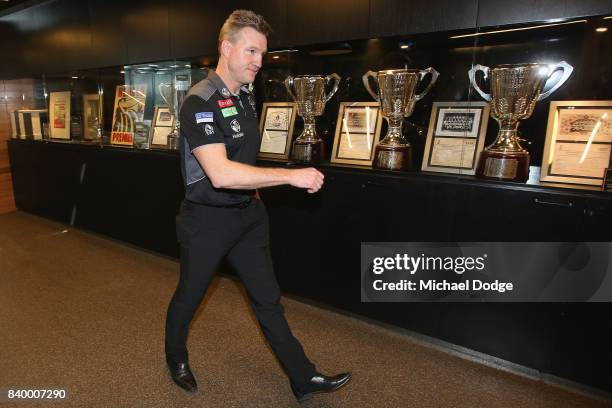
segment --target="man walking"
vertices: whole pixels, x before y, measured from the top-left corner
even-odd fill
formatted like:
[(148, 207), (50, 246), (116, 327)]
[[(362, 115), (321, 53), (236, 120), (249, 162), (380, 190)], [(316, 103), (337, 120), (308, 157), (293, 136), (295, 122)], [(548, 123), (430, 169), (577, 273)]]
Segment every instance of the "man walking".
[(250, 87), (262, 65), (263, 56), (267, 50), (267, 36), (271, 30), (263, 17), (247, 10), (236, 10), (227, 19), (219, 34), (219, 60), (216, 70), (189, 91), (179, 114), (181, 126), (180, 145), (181, 167), (186, 193), (177, 218), (177, 237), (181, 247), (181, 263), (180, 280), (167, 312), (165, 348), (167, 364), (174, 382), (186, 391), (196, 392), (197, 383), (189, 367), (186, 343), (189, 325), (221, 260), (227, 258), (242, 279), (263, 333), (289, 378), (292, 391), (299, 401), (307, 399), (315, 393), (335, 391), (347, 383), (351, 376), (349, 372), (330, 377), (318, 373), (288, 326), (280, 300), (280, 290), (273, 271), (269, 247), (267, 214), (262, 202), (256, 196), (256, 188), (288, 184), (315, 194), (323, 185), (323, 175), (314, 168), (295, 169), (267, 168), (254, 167), (261, 140), (254, 99)]

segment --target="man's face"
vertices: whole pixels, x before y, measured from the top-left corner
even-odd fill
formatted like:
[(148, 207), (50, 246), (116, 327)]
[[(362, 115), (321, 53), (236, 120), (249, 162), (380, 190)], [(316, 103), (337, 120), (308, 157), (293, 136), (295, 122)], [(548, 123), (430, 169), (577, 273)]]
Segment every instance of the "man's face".
[(263, 57), (267, 50), (267, 40), (265, 36), (254, 29), (250, 27), (245, 27), (238, 32), (233, 43), (229, 43), (228, 67), (233, 80), (242, 84), (248, 84), (254, 82), (257, 73), (262, 65)]

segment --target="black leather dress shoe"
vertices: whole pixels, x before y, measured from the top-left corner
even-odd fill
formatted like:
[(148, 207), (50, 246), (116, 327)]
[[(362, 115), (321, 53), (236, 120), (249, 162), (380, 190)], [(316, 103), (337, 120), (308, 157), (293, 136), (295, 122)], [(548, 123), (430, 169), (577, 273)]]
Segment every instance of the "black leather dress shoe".
[(177, 385), (183, 389), (189, 392), (197, 392), (197, 384), (195, 379), (189, 367), (188, 363), (180, 363), (167, 359), (167, 364), (172, 378)]
[(327, 392), (332, 392), (337, 390), (343, 386), (351, 379), (351, 373), (344, 373), (333, 376), (326, 376), (318, 373), (310, 379), (308, 383), (299, 389), (291, 382), (291, 388), (298, 402), (301, 402), (312, 398), (313, 394)]

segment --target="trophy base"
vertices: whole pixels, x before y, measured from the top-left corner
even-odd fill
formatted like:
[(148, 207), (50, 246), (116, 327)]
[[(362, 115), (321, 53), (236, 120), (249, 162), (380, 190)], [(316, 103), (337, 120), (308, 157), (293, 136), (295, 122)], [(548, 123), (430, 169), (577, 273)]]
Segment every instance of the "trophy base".
[(529, 175), (529, 152), (506, 153), (502, 152), (496, 152), (484, 150), (480, 155), (479, 163), (476, 172), (476, 177), (486, 179), (519, 182), (527, 182)]
[(375, 150), (373, 165), (373, 168), (391, 170), (407, 170), (412, 168), (412, 148), (410, 145), (398, 146), (392, 146), (378, 145)]
[(318, 163), (323, 161), (325, 153), (324, 144), (322, 140), (320, 140), (313, 142), (304, 142), (297, 140), (294, 143), (292, 151), (292, 160), (296, 162), (303, 163)]
[(168, 135), (167, 140), (167, 149), (170, 150), (178, 150), (179, 146), (179, 137), (177, 136), (172, 135)]

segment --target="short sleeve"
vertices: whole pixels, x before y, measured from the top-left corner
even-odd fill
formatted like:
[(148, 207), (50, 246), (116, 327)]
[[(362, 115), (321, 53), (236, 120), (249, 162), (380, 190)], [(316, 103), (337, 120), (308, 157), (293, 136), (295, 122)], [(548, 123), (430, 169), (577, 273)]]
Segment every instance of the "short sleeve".
[(210, 104), (194, 94), (184, 100), (179, 116), (181, 131), (188, 143), (190, 152), (196, 148), (203, 145), (215, 143), (224, 143), (224, 138), (222, 133), (216, 122), (220, 118), (216, 118), (218, 111), (212, 108)]

